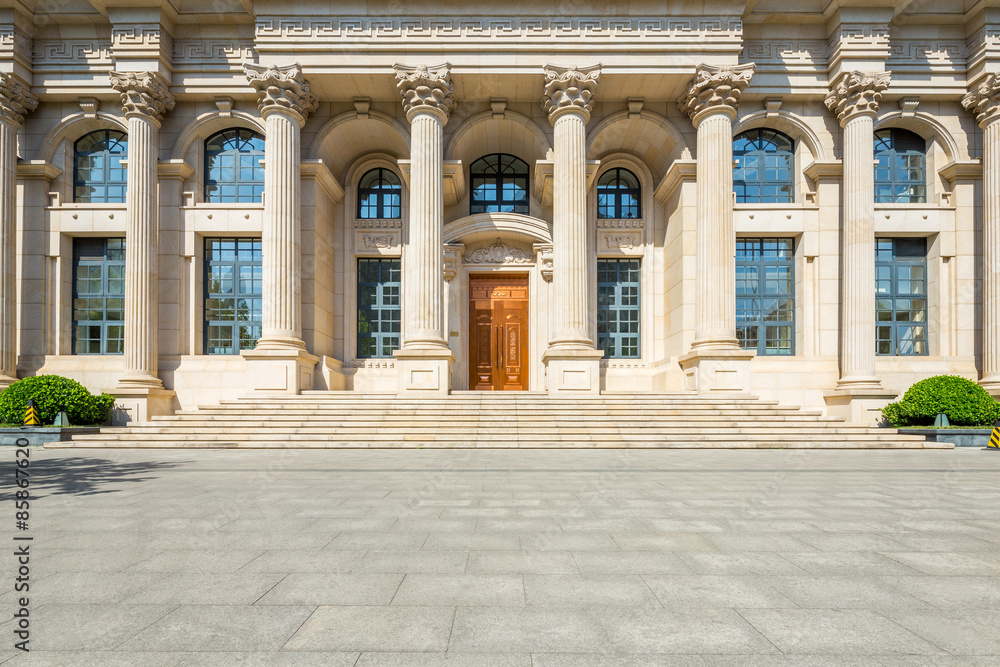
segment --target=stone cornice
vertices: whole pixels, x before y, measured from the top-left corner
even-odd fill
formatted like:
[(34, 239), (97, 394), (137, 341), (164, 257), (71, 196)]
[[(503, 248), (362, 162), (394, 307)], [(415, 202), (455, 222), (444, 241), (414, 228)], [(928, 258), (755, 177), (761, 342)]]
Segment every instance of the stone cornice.
[(292, 113), (297, 116), (301, 125), (317, 107), (318, 101), (316, 97), (311, 91), (309, 83), (303, 76), (301, 66), (296, 63), (284, 66), (262, 66), (244, 62), (243, 68), (249, 84), (257, 92), (259, 109), (263, 117), (276, 112)]
[(678, 102), (679, 109), (690, 117), (693, 122), (707, 111), (723, 112), (735, 118), (743, 90), (748, 86), (755, 72), (755, 66), (752, 62), (743, 65), (733, 66), (714, 66), (703, 64), (698, 66), (695, 77), (684, 96)]
[(451, 66), (449, 62), (434, 66), (426, 66), (422, 65), (413, 67), (397, 64), (393, 66), (397, 83), (396, 86), (403, 98), (403, 107), (409, 120), (413, 114), (421, 112), (431, 112), (440, 117), (443, 123), (447, 120), (455, 106), (455, 98), (450, 74)]
[(0, 73), (0, 119), (9, 120), (19, 126), (23, 124), (26, 114), (38, 107), (38, 100), (24, 87), (17, 82), (10, 74)]
[(153, 119), (157, 122), (161, 122), (165, 113), (173, 109), (175, 105), (175, 101), (160, 76), (154, 72), (123, 72), (111, 71), (110, 76), (111, 86), (116, 92), (120, 93), (122, 106), (126, 117), (137, 115)]
[(870, 72), (852, 71), (844, 74), (832, 88), (825, 98), (825, 103), (828, 108), (836, 113), (839, 121), (843, 124), (852, 118), (859, 115), (869, 115), (873, 117), (877, 114), (882, 93), (886, 90), (890, 82), (891, 76), (889, 72)]
[(575, 110), (584, 115), (585, 119), (589, 120), (593, 99), (603, 67), (599, 64), (584, 68), (570, 67), (562, 67), (549, 64), (544, 67), (545, 79), (544, 92), (542, 100), (544, 110), (548, 114), (550, 122), (554, 122), (557, 117), (568, 111)]
[(1000, 117), (1000, 74), (991, 74), (986, 81), (977, 86), (963, 97), (962, 102), (963, 107), (975, 113), (978, 124), (982, 127)]

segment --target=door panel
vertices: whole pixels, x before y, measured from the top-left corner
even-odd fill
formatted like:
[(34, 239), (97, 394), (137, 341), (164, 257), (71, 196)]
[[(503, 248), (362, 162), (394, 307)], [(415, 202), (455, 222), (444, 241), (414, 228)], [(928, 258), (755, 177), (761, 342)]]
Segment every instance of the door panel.
[(470, 388), (477, 390), (528, 390), (527, 354), (528, 292), (526, 278), (498, 279), (470, 278), (470, 325), (472, 329), (470, 337)]

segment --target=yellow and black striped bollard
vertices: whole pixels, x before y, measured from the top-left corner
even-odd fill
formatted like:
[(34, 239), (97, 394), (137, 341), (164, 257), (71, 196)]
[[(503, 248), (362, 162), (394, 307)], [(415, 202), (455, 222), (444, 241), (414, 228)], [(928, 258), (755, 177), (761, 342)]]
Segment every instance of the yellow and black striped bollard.
[(995, 424), (988, 443), (988, 449), (996, 450), (1000, 450), (1000, 421), (997, 421)]
[(29, 399), (25, 412), (23, 426), (40, 426), (40, 418), (38, 409), (32, 399)]

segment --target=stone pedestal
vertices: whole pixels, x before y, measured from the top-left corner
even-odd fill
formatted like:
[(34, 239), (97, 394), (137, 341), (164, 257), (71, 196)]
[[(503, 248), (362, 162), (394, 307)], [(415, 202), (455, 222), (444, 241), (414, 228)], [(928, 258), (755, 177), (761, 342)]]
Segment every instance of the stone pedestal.
[(263, 349), (245, 350), (240, 353), (246, 361), (246, 386), (252, 393), (297, 394), (304, 390), (312, 390), (314, 386), (314, 373), (319, 357), (310, 354), (302, 349)]
[(735, 260), (735, 231), (733, 211), (733, 183), (732, 122), (736, 115), (743, 90), (749, 85), (755, 68), (752, 64), (730, 67), (699, 66), (694, 80), (679, 104), (681, 110), (688, 114), (697, 131), (697, 211), (695, 338), (690, 352), (679, 359), (689, 389), (702, 393), (749, 391), (751, 384), (751, 361), (756, 352), (741, 349), (736, 337)]
[(600, 74), (600, 66), (579, 69), (546, 66), (543, 105), (553, 127), (554, 190), (553, 195), (553, 277), (554, 329), (543, 359), (546, 369), (547, 387), (549, 394), (572, 393), (598, 394), (600, 390), (600, 359), (604, 356), (590, 337), (589, 317), (592, 309), (590, 284), (594, 278), (589, 271), (588, 255), (586, 129)]
[(433, 67), (394, 66), (398, 88), (402, 95), (407, 118), (411, 125), (410, 196), (409, 217), (403, 259), (402, 347), (396, 352), (399, 393), (449, 393), (453, 355), (449, 348), (444, 328), (443, 167), (443, 129), (455, 104), (448, 63)]
[(148, 422), (151, 417), (174, 414), (174, 392), (163, 388), (139, 387), (134, 388), (119, 386), (111, 392), (115, 397), (115, 405), (112, 411), (111, 420), (113, 426), (124, 426)]
[(963, 106), (975, 112), (979, 126), (983, 129), (983, 234), (982, 251), (983, 255), (982, 288), (982, 377), (979, 383), (995, 397), (1000, 397), (1000, 75), (992, 74), (981, 84), (963, 98)]
[(0, 73), (0, 391), (16, 381), (17, 351), (17, 305), (16, 250), (16, 192), (17, 134), (26, 114), (37, 107), (38, 101), (9, 74)]
[(826, 412), (829, 416), (842, 418), (850, 423), (870, 425), (877, 425), (882, 421), (881, 410), (898, 396), (894, 392), (864, 388), (838, 388), (837, 390), (827, 392), (823, 395), (827, 406)]

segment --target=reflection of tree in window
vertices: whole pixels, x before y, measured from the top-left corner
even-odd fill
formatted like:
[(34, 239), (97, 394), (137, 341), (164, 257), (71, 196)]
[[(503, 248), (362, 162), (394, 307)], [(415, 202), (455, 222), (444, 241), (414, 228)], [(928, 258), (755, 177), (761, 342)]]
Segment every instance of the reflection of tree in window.
[(102, 239), (76, 238), (73, 244), (74, 267), (73, 312), (73, 354), (122, 354), (124, 337), (125, 241), (119, 238)]
[(754, 129), (737, 135), (733, 141), (733, 152), (736, 164), (733, 174), (735, 195), (737, 203), (792, 203), (794, 199), (794, 161), (793, 142), (791, 138), (777, 131), (766, 129)]
[(392, 358), (392, 352), (400, 347), (400, 302), (400, 279), (401, 263), (399, 259), (358, 259), (357, 286), (358, 328), (357, 351), (358, 358)]
[(607, 170), (600, 178), (597, 185), (598, 209), (598, 219), (633, 219), (641, 217), (640, 200), (641, 189), (638, 179), (630, 170), (618, 168)]
[(376, 168), (365, 173), (359, 182), (358, 191), (358, 219), (399, 219), (401, 215), (401, 185), (398, 176), (390, 170), (382, 168)]
[(876, 243), (876, 333), (877, 355), (928, 355), (927, 324), (927, 287), (926, 240), (922, 238), (877, 238)]
[(638, 259), (627, 260), (597, 260), (597, 315), (598, 347), (604, 351), (606, 358), (640, 358), (640, 263)]
[(127, 157), (127, 134), (113, 130), (98, 130), (85, 135), (76, 142), (74, 156), (74, 203), (124, 203), (126, 194), (126, 168), (121, 162)]
[(793, 239), (769, 238), (738, 238), (736, 257), (736, 307), (737, 337), (742, 348), (755, 350), (761, 355), (790, 355), (794, 353), (794, 304)]
[(470, 213), (505, 212), (529, 214), (528, 192), (528, 181), (529, 169), (527, 163), (513, 155), (503, 154), (491, 154), (477, 160), (470, 166), (471, 195), (470, 202)]
[(206, 141), (205, 154), (205, 201), (220, 203), (250, 203), (262, 201), (262, 195), (264, 187), (264, 169), (259, 162), (264, 158), (265, 143), (262, 135), (247, 129), (230, 129), (215, 134)]
[(206, 354), (236, 354), (243, 349), (253, 349), (262, 334), (262, 251), (260, 239), (243, 238), (239, 239), (206, 239), (205, 254), (205, 344)]
[(910, 131), (898, 128), (877, 131), (874, 136), (874, 152), (877, 163), (875, 170), (875, 202), (880, 203), (926, 203), (926, 179), (925, 175), (926, 143), (922, 137)]

